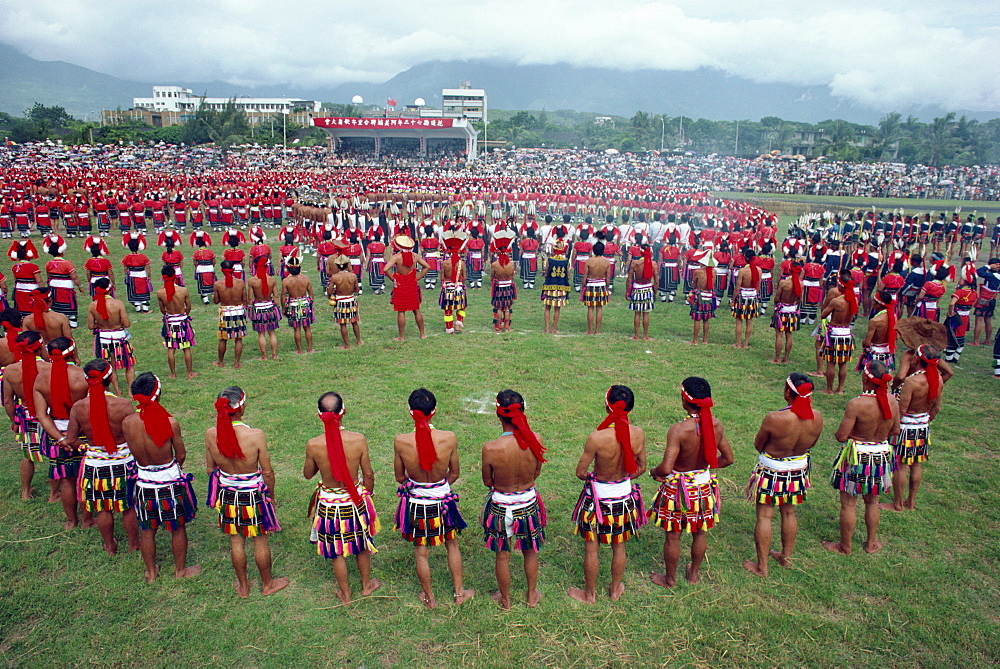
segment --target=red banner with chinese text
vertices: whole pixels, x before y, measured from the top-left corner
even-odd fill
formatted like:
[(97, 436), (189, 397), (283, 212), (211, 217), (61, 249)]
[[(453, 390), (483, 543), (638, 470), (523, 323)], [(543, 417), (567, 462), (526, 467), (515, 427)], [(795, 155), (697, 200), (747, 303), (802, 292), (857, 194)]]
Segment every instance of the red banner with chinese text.
[(321, 117), (311, 119), (314, 127), (338, 129), (419, 129), (452, 128), (454, 119), (447, 118), (365, 118), (343, 117)]

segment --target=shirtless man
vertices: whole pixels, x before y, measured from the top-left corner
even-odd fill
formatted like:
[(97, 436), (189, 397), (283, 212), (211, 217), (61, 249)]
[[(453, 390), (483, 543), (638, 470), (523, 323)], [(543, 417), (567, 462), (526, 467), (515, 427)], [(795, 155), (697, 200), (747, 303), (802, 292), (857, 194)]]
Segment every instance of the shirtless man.
[(284, 307), (289, 326), (293, 328), (293, 333), (297, 354), (302, 354), (302, 337), (304, 332), (308, 354), (314, 352), (311, 328), (314, 321), (314, 313), (313, 290), (310, 279), (306, 276), (301, 274), (301, 259), (297, 256), (290, 256), (286, 263), (287, 276), (281, 282), (280, 302)]
[(719, 519), (720, 494), (715, 469), (726, 468), (735, 460), (721, 422), (712, 415), (713, 402), (709, 383), (701, 377), (688, 377), (681, 383), (681, 401), (689, 417), (669, 427), (662, 462), (650, 472), (652, 477), (661, 484), (648, 513), (654, 524), (665, 529), (665, 538), (663, 550), (665, 572), (650, 574), (652, 582), (664, 588), (672, 588), (677, 584), (676, 573), (680, 557), (680, 536), (685, 531), (692, 534), (691, 561), (684, 572), (688, 582), (695, 585), (700, 579), (700, 569), (707, 547), (707, 532)]
[[(898, 511), (915, 509), (915, 499), (922, 480), (922, 463), (927, 460), (930, 443), (930, 424), (939, 412), (942, 404), (943, 386), (948, 377), (938, 368), (941, 363), (939, 349), (926, 343), (916, 349), (911, 372), (904, 379), (898, 397), (900, 417), (900, 433), (892, 440), (897, 468), (893, 473), (893, 500), (891, 504), (882, 504), (880, 508)], [(908, 493), (904, 501), (903, 488), (908, 482)]]
[[(51, 310), (51, 297), (49, 288), (42, 288), (37, 291), (38, 295), (35, 299), (41, 300), (44, 304), (44, 308), (41, 312), (24, 317), (22, 322), (25, 330), (38, 331), (42, 336), (43, 343), (46, 347), (55, 338), (64, 337), (73, 341), (72, 330), (68, 319), (65, 315)], [(81, 364), (78, 353), (74, 348), (71, 359), (77, 365)], [(41, 326), (36, 322), (40, 315), (42, 322)]]
[(896, 301), (892, 293), (886, 290), (880, 290), (872, 296), (873, 307), (880, 310), (869, 320), (866, 333), (863, 343), (863, 352), (858, 364), (858, 371), (862, 370), (867, 363), (874, 360), (881, 362), (892, 372), (895, 368), (895, 345)]
[(775, 356), (771, 363), (780, 364), (788, 363), (793, 343), (793, 333), (800, 329), (800, 303), (803, 291), (800, 275), (802, 271), (802, 261), (795, 261), (791, 269), (791, 274), (786, 278), (779, 281), (774, 294), (775, 309), (772, 316), (771, 326), (775, 331)]
[(212, 363), (218, 367), (223, 367), (229, 339), (234, 340), (234, 370), (242, 367), (240, 360), (243, 348), (243, 339), (247, 333), (247, 321), (246, 308), (247, 294), (245, 281), (235, 277), (234, 261), (222, 261), (220, 268), (225, 278), (216, 281), (213, 286), (213, 303), (219, 304), (218, 360)]
[(202, 572), (199, 565), (186, 566), (188, 543), (186, 525), (195, 518), (197, 504), (191, 481), (194, 477), (181, 471), (187, 455), (179, 423), (159, 403), (162, 387), (158, 378), (149, 371), (138, 376), (131, 386), (133, 400), (137, 402), (138, 412), (127, 416), (122, 423), (122, 429), (136, 462), (138, 477), (136, 482), (135, 507), (141, 534), (140, 548), (145, 565), (144, 575), (147, 583), (152, 584), (158, 576), (159, 568), (156, 558), (156, 533), (161, 526), (170, 531), (175, 578), (190, 578)]
[[(37, 331), (23, 331), (17, 335), (15, 342), (20, 352), (19, 360), (6, 366), (3, 371), (2, 382), (3, 404), (22, 449), (23, 457), (20, 466), (21, 501), (27, 501), (34, 496), (32, 482), (36, 464), (44, 461), (40, 443), (33, 389), (38, 373), (48, 370), (50, 364), (40, 358), (43, 347), (41, 336)], [(49, 502), (53, 503), (59, 500), (58, 491), (55, 481), (50, 479), (50, 489)]]
[(135, 462), (122, 429), (122, 422), (135, 412), (130, 401), (109, 393), (108, 388), (113, 378), (114, 368), (107, 360), (97, 359), (87, 363), (83, 369), (88, 381), (88, 396), (73, 404), (65, 437), (67, 445), (86, 451), (80, 476), (80, 490), (85, 511), (95, 513), (104, 549), (110, 556), (117, 552), (114, 513), (121, 513), (130, 551), (139, 550), (139, 535), (130, 480), (136, 476)]
[(441, 268), (441, 290), (439, 298), (439, 305), (444, 312), (443, 319), (446, 333), (451, 334), (463, 332), (467, 303), (467, 293), (465, 284), (466, 272), (466, 264), (462, 259), (460, 252), (464, 247), (465, 241), (464, 234), (451, 231), (445, 235), (444, 241), (448, 252), (443, 257)]
[(493, 309), (494, 332), (511, 332), (512, 306), (517, 296), (513, 278), (517, 267), (510, 258), (509, 251), (504, 250), (499, 253), (498, 259), (492, 262), (490, 267), (491, 289), (491, 301)]
[(732, 302), (731, 310), (735, 320), (735, 329), (736, 341), (734, 348), (747, 350), (753, 330), (753, 320), (761, 313), (759, 291), (761, 283), (761, 273), (755, 262), (755, 253), (749, 249), (744, 249), (743, 255), (747, 262), (746, 266), (739, 270), (734, 280), (734, 296)]
[(640, 341), (639, 330), (641, 324), (643, 333), (642, 340), (649, 341), (649, 324), (650, 314), (654, 308), (656, 295), (653, 285), (653, 281), (656, 274), (655, 264), (652, 259), (652, 250), (648, 244), (641, 244), (642, 255), (633, 259), (629, 265), (626, 281), (626, 290), (629, 301), (629, 309), (634, 312), (633, 324), (634, 328), (633, 340)]
[[(826, 375), (823, 355), (825, 346), (825, 324), (821, 322), (813, 331), (811, 336), (814, 340), (814, 353), (816, 365), (816, 371), (807, 373), (810, 377), (825, 378)], [(816, 316), (829, 306), (833, 299), (843, 295), (842, 287), (838, 284), (829, 288), (826, 292), (821, 303), (817, 308)]]
[(603, 307), (608, 304), (610, 297), (608, 286), (611, 276), (611, 264), (604, 256), (604, 244), (600, 241), (593, 245), (592, 256), (586, 261), (581, 282), (582, 287), (581, 300), (587, 307), (587, 335), (600, 334), (600, 330), (603, 320)]
[(190, 316), (191, 308), (190, 295), (187, 288), (176, 284), (176, 271), (173, 266), (165, 265), (161, 271), (164, 287), (156, 291), (156, 296), (163, 319), (162, 335), (167, 354), (168, 365), (171, 379), (176, 379), (176, 369), (175, 354), (178, 349), (182, 350), (186, 369), (186, 377), (189, 381), (197, 376), (193, 371), (193, 348), (196, 342)]
[(254, 261), (254, 273), (248, 276), (246, 280), (248, 292), (250, 315), (250, 321), (258, 337), (258, 345), (261, 355), (260, 360), (264, 361), (268, 359), (266, 342), (270, 342), (271, 360), (278, 360), (278, 343), (276, 331), (281, 324), (281, 311), (277, 305), (279, 296), (277, 279), (267, 273), (269, 262), (268, 256), (259, 256)]
[[(783, 567), (789, 567), (797, 536), (798, 524), (795, 507), (805, 502), (807, 490), (811, 487), (809, 450), (817, 443), (823, 428), (823, 417), (819, 411), (812, 408), (811, 396), (814, 386), (806, 375), (794, 372), (785, 380), (783, 393), (787, 408), (767, 413), (755, 438), (754, 445), (760, 456), (745, 490), (748, 501), (756, 503), (756, 522), (754, 534), (757, 557), (756, 562), (750, 560), (743, 562), (743, 567), (755, 575), (768, 577), (768, 556), (773, 557)], [(781, 551), (770, 550), (775, 506), (779, 509), (781, 517)]]
[(420, 255), (413, 252), (414, 243), (412, 239), (404, 234), (395, 238), (394, 245), (401, 250), (391, 256), (384, 269), (385, 275), (393, 285), (392, 298), (393, 307), (397, 314), (398, 337), (394, 340), (404, 342), (405, 324), (405, 313), (413, 311), (420, 338), (425, 340), (424, 321), (420, 308), (421, 298), (419, 285), (431, 267)]
[(718, 304), (718, 299), (713, 288), (714, 282), (714, 270), (709, 263), (714, 262), (709, 251), (697, 251), (692, 254), (691, 263), (695, 267), (691, 275), (691, 289), (686, 300), (690, 306), (690, 316), (693, 321), (693, 336), (690, 345), (698, 345), (699, 329), (702, 333), (701, 344), (707, 344), (709, 332), (709, 320), (716, 317), (716, 311)]
[(87, 316), (87, 328), (95, 334), (95, 350), (99, 352), (99, 357), (110, 362), (112, 371), (112, 385), (116, 394), (120, 392), (119, 381), (117, 370), (124, 369), (127, 383), (130, 387), (135, 375), (134, 369), (136, 361), (128, 330), (131, 325), (129, 317), (121, 301), (110, 296), (110, 280), (104, 277), (95, 282), (95, 293), (93, 301), (88, 307)]
[(275, 475), (270, 461), (266, 436), (262, 430), (252, 428), (241, 422), (246, 408), (246, 394), (238, 387), (233, 386), (222, 390), (215, 403), (216, 425), (205, 432), (206, 464), (210, 478), (207, 505), (219, 511), (219, 529), (230, 538), (232, 562), (237, 577), (235, 588), (241, 598), (249, 597), (250, 590), (247, 571), (246, 538), (253, 538), (255, 562), (261, 576), (262, 594), (268, 596), (289, 586), (289, 578), (272, 576), (272, 557), (269, 545), (269, 535), (280, 530), (274, 508)]
[(355, 296), (360, 290), (358, 278), (350, 268), (350, 259), (344, 255), (337, 255), (328, 260), (330, 279), (325, 293), (334, 307), (334, 317), (340, 328), (343, 345), (338, 347), (343, 350), (350, 349), (348, 325), (352, 326), (357, 345), (362, 345), (360, 333), (358, 304)]
[[(826, 331), (823, 350), (823, 358), (826, 362), (825, 376), (826, 380), (826, 394), (843, 394), (848, 364), (852, 358), (855, 346), (851, 327), (853, 319), (858, 310), (858, 303), (850, 270), (840, 270), (841, 294), (833, 297), (823, 309), (821, 315), (821, 321), (825, 321)], [(838, 379), (835, 391), (834, 387), (834, 378)]]
[[(372, 554), (377, 552), (372, 538), (379, 530), (379, 522), (371, 499), (374, 483), (374, 477), (367, 440), (363, 434), (340, 429), (344, 411), (343, 400), (338, 393), (328, 392), (320, 396), (318, 403), (319, 416), (324, 426), (324, 433), (307, 442), (303, 475), (307, 480), (320, 473), (320, 480), (310, 506), (312, 529), (310, 541), (316, 545), (318, 554), (331, 560), (338, 587), (336, 594), (343, 603), (350, 604), (352, 594), (348, 579), (346, 556), (354, 555), (362, 584), (361, 596), (368, 596), (380, 587), (380, 581), (370, 578)], [(357, 481), (360, 470), (363, 486), (359, 487)]]
[(488, 547), (496, 553), (495, 569), (499, 590), (492, 597), (505, 610), (512, 608), (510, 563), (512, 551), (522, 551), (527, 588), (527, 603), (529, 607), (538, 606), (542, 595), (537, 588), (538, 566), (538, 552), (544, 543), (546, 519), (535, 482), (541, 471), (545, 449), (540, 435), (532, 431), (524, 414), (525, 403), (521, 395), (512, 389), (499, 392), (496, 399), (496, 412), (501, 424), (502, 432), (498, 438), (485, 443), (482, 449), (482, 477), (484, 485), (490, 490), (490, 496), (483, 514), (484, 541)]
[(628, 415), (634, 406), (634, 395), (628, 386), (612, 385), (605, 397), (607, 416), (588, 437), (575, 474), (585, 484), (573, 513), (574, 533), (581, 535), (585, 543), (584, 570), (585, 589), (570, 588), (567, 595), (586, 604), (596, 603), (596, 584), (599, 568), (599, 548), (601, 544), (612, 546), (610, 598), (616, 602), (624, 592), (623, 576), (626, 562), (626, 543), (647, 522), (641, 513), (641, 490), (635, 479), (646, 470), (645, 432), (629, 423)]
[(858, 495), (864, 498), (867, 539), (864, 545), (865, 552), (874, 553), (883, 547), (877, 539), (879, 520), (879, 494), (892, 487), (891, 474), (894, 462), (894, 455), (888, 439), (899, 434), (900, 419), (898, 402), (888, 391), (892, 378), (884, 364), (874, 361), (866, 365), (863, 372), (863, 393), (847, 403), (845, 414), (835, 435), (838, 442), (846, 442), (834, 467), (831, 483), (840, 493), (840, 542), (822, 542), (828, 550), (845, 555), (851, 555), (854, 529), (856, 525), (856, 503)]
[(414, 421), (414, 431), (396, 436), (394, 440), (394, 474), (399, 486), (400, 502), (396, 517), (403, 524), (395, 526), (406, 540), (414, 544), (416, 571), (421, 588), (420, 601), (428, 608), (434, 608), (436, 604), (431, 584), (431, 573), (428, 559), (429, 547), (444, 543), (448, 554), (448, 566), (452, 577), (454, 604), (461, 604), (474, 596), (474, 590), (464, 588), (461, 555), (457, 539), (458, 533), (467, 526), (458, 509), (458, 495), (450, 487), (460, 476), (456, 435), (452, 432), (434, 429), (430, 423), (436, 410), (436, 398), (430, 391), (420, 388), (412, 392), (408, 401), (410, 413)]
[[(88, 395), (88, 385), (86, 377), (81, 368), (68, 362), (73, 354), (74, 343), (64, 337), (59, 337), (50, 342), (48, 347), (53, 365), (39, 373), (33, 386), (35, 406), (39, 427), (40, 449), (50, 460), (49, 477), (56, 484), (67, 520), (63, 530), (73, 529), (78, 523), (78, 476), (83, 454), (66, 444), (65, 433), (68, 428), (70, 412), (73, 405)], [(55, 380), (63, 382), (63, 388), (53, 391), (53, 368), (64, 366)], [(95, 524), (91, 513), (83, 511), (83, 528), (89, 528)]]

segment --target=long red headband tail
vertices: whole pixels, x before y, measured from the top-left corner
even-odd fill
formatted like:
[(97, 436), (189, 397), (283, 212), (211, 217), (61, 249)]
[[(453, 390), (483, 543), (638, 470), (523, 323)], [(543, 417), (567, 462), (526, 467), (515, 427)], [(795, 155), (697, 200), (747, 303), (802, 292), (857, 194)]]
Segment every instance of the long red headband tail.
[(261, 281), (263, 290), (267, 290), (268, 284), (268, 274), (267, 270), (268, 266), (268, 262), (267, 258), (262, 256), (256, 260), (255, 272), (256, 278)]
[(234, 268), (221, 268), (225, 278), (225, 287), (233, 287), (234, 283)]
[(859, 307), (856, 293), (854, 289), (856, 282), (852, 280), (845, 281), (840, 281), (843, 288), (843, 294), (848, 305), (850, 313), (852, 317), (858, 313)]
[(50, 357), (52, 362), (50, 380), (50, 390), (51, 404), (50, 411), (52, 418), (62, 420), (69, 419), (69, 411), (72, 405), (72, 401), (68, 378), (68, 367), (67, 356), (71, 355), (76, 346), (72, 345), (65, 350), (55, 349), (50, 352)]
[(925, 345), (921, 345), (917, 350), (917, 354), (925, 365), (925, 372), (928, 383), (928, 387), (929, 399), (935, 400), (939, 397), (941, 390), (941, 380), (939, 366), (940, 359), (928, 357)]
[(159, 403), (159, 397), (162, 390), (158, 379), (154, 392), (150, 395), (135, 394), (132, 399), (136, 401), (139, 414), (144, 426), (145, 430), (157, 447), (162, 447), (173, 435), (173, 429), (170, 423), (171, 414)]
[(109, 313), (107, 307), (107, 303), (106, 299), (109, 292), (105, 289), (100, 287), (95, 287), (94, 300), (96, 305), (96, 309), (101, 318), (105, 319), (109, 319)]
[(34, 385), (37, 374), (37, 363), (36, 356), (41, 348), (42, 342), (39, 340), (31, 343), (19, 342), (19, 348), (20, 358), (22, 365), (22, 383), (24, 395), (23, 400), (25, 406), (32, 417), (36, 416), (33, 392)]
[(810, 420), (814, 418), (814, 414), (812, 406), (811, 395), (814, 389), (812, 382), (806, 381), (795, 387), (790, 377), (786, 381), (787, 385), (796, 395), (791, 404), (791, 411), (802, 420)]
[(433, 417), (435, 412), (426, 415), (422, 412), (418, 410), (411, 410), (411, 415), (414, 421), (415, 439), (420, 468), (424, 471), (430, 472), (437, 459), (437, 455), (431, 432), (430, 421)]
[(117, 452), (117, 446), (109, 422), (104, 382), (113, 372), (113, 367), (109, 365), (107, 369), (103, 371), (94, 369), (87, 374), (88, 390), (88, 396), (90, 400), (90, 420), (93, 437), (93, 445), (103, 447), (108, 454)]
[(758, 264), (758, 260), (755, 256), (748, 263), (751, 273), (752, 288), (756, 289), (760, 289), (761, 272)]
[(798, 265), (793, 265), (791, 268), (791, 273), (793, 288), (793, 292), (796, 298), (801, 298), (803, 291), (802, 283), (801, 279), (802, 267)]
[(876, 302), (885, 306), (885, 310), (887, 315), (887, 331), (886, 335), (890, 352), (895, 353), (897, 346), (897, 332), (896, 328), (898, 318), (896, 310), (896, 298), (892, 297), (888, 302), (884, 302), (875, 294), (874, 299)]
[(356, 485), (353, 474), (349, 471), (344, 450), (341, 432), (341, 420), (344, 413), (343, 409), (339, 412), (321, 412), (319, 415), (323, 423), (326, 448), (332, 476), (343, 483), (352, 501), (356, 504), (360, 504), (362, 500)]
[(716, 438), (714, 427), (714, 420), (711, 409), (714, 405), (712, 398), (695, 398), (690, 395), (682, 388), (682, 396), (685, 401), (699, 408), (699, 414), (698, 418), (704, 456), (710, 468), (718, 468), (718, 458)]
[(876, 397), (884, 419), (888, 420), (892, 418), (892, 411), (888, 393), (888, 386), (892, 379), (892, 375), (886, 373), (879, 377), (875, 376), (866, 365), (864, 369), (865, 376), (876, 385)]
[(33, 315), (35, 327), (39, 332), (45, 332), (45, 326), (44, 313), (49, 309), (45, 299), (41, 297), (36, 297), (32, 299), (31, 306), (31, 310)]
[(654, 275), (654, 264), (652, 258), (652, 250), (648, 248), (643, 251), (643, 272), (642, 276), (644, 282), (648, 282), (652, 280)]
[[(231, 460), (245, 460), (245, 456), (241, 449), (231, 417), (240, 407), (231, 408), (228, 398), (222, 397), (216, 399), (214, 406), (216, 412), (217, 446), (221, 455)], [(241, 401), (240, 406), (245, 400), (245, 396)]]
[(605, 429), (613, 423), (615, 432), (616, 438), (622, 450), (625, 469), (631, 476), (635, 475), (638, 469), (631, 443), (630, 425), (624, 401), (619, 400), (612, 403), (606, 403), (609, 411), (608, 415), (599, 425), (597, 429)]
[(176, 276), (163, 276), (165, 295), (168, 302), (172, 300), (176, 291)]
[(543, 454), (547, 451), (534, 434), (529, 425), (520, 403), (513, 403), (506, 407), (497, 406), (496, 410), (497, 416), (509, 421), (514, 427), (513, 434), (521, 450), (530, 450), (539, 462), (547, 462)]

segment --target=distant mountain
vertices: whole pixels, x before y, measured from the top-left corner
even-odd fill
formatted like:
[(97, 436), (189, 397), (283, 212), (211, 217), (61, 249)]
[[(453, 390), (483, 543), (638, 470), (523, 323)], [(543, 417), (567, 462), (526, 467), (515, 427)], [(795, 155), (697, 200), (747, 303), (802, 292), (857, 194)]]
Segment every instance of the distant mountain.
[[(872, 109), (830, 94), (826, 87), (757, 83), (707, 68), (691, 71), (636, 70), (631, 72), (564, 65), (519, 65), (489, 60), (435, 61), (414, 66), (383, 83), (346, 83), (333, 88), (305, 88), (292, 85), (272, 85), (247, 88), (220, 81), (210, 82), (161, 81), (161, 85), (183, 85), (198, 94), (217, 96), (297, 97), (345, 104), (357, 93), (376, 106), (391, 97), (407, 104), (420, 96), (432, 107), (441, 105), (440, 91), (468, 80), (474, 87), (487, 89), (490, 108), (509, 110), (569, 110), (630, 116), (637, 111), (715, 120), (758, 119), (765, 116), (777, 116), (787, 120), (813, 122), (833, 118), (868, 124), (875, 124), (886, 110), (929, 120), (946, 112), (938, 107), (913, 107), (890, 110)], [(130, 108), (133, 97), (150, 97), (153, 83), (127, 81), (60, 61), (37, 61), (6, 45), (0, 45), (0, 111), (19, 115), (36, 102), (64, 106), (73, 117), (96, 119), (101, 109)], [(1000, 114), (960, 112), (979, 120), (987, 120)]]

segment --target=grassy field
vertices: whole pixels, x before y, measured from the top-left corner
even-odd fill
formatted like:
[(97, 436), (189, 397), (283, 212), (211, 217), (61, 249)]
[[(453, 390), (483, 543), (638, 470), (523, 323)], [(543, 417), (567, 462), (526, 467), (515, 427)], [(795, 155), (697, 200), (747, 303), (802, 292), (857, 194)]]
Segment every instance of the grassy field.
[[(784, 374), (813, 366), (808, 332), (798, 333), (792, 366), (772, 366), (773, 334), (761, 319), (749, 351), (733, 350), (732, 318), (721, 309), (706, 347), (687, 347), (691, 322), (681, 304), (658, 304), (652, 316), (652, 342), (629, 342), (632, 320), (619, 285), (599, 338), (584, 337), (585, 309), (576, 301), (564, 310), (560, 337), (542, 335), (538, 291), (523, 292), (515, 306), (513, 334), (493, 335), (487, 291), (473, 291), (465, 335), (445, 336), (435, 296), (425, 295), (429, 339), (419, 342), (411, 320), (406, 344), (392, 343), (396, 325), (385, 295), (360, 297), (364, 346), (341, 352), (328, 306), (319, 307), (315, 355), (295, 356), (288, 328), (281, 328), (281, 362), (255, 361), (256, 340), (249, 338), (243, 370), (211, 368), (215, 350), (215, 309), (195, 305), (197, 379), (165, 382), (164, 404), (183, 425), (200, 498), (206, 491), (202, 434), (215, 418), (210, 405), (219, 389), (237, 383), (249, 393), (247, 423), (267, 431), (277, 474), (278, 515), (284, 530), (272, 539), (276, 575), (291, 577), (292, 586), (272, 597), (237, 598), (225, 538), (216, 530), (214, 511), (202, 507), (190, 530), (190, 561), (204, 567), (201, 576), (181, 583), (167, 576), (147, 587), (139, 554), (104, 555), (96, 530), (62, 532), (62, 510), (41, 500), (18, 501), (17, 468), (20, 455), (9, 432), (0, 456), (0, 658), (11, 667), (64, 665), (420, 667), (486, 666), (630, 667), (639, 666), (987, 666), (1000, 661), (1000, 477), (997, 408), (999, 383), (991, 378), (989, 348), (968, 348), (934, 427), (934, 446), (915, 513), (882, 515), (883, 552), (842, 557), (824, 550), (819, 541), (837, 538), (838, 498), (826, 482), (837, 447), (832, 435), (847, 398), (817, 396), (828, 425), (814, 452), (814, 490), (800, 513), (800, 536), (792, 570), (772, 566), (771, 578), (763, 582), (740, 567), (753, 553), (753, 508), (740, 494), (754, 461), (752, 439), (765, 411), (781, 408)], [(633, 422), (647, 430), (650, 451), (661, 452), (667, 427), (684, 416), (677, 393), (680, 380), (695, 373), (711, 380), (720, 417), (735, 449), (736, 464), (720, 473), (723, 490), (722, 523), (711, 531), (703, 582), (666, 591), (651, 584), (647, 574), (661, 568), (662, 533), (650, 527), (630, 545), (624, 598), (613, 604), (602, 590), (591, 608), (567, 598), (566, 588), (582, 584), (582, 542), (572, 534), (570, 514), (580, 488), (572, 472), (587, 434), (603, 418), (603, 394), (611, 383), (630, 384), (637, 396)], [(485, 492), (478, 475), (479, 446), (500, 432), (491, 408), (495, 393), (508, 386), (525, 394), (532, 426), (546, 437), (550, 458), (538, 483), (549, 511), (548, 541), (541, 555), (541, 607), (500, 612), (492, 601), (493, 555), (484, 549), (475, 521)], [(325, 390), (338, 390), (346, 399), (345, 427), (367, 434), (376, 473), (375, 504), (383, 521), (373, 573), (384, 585), (375, 595), (345, 607), (335, 597), (332, 570), (308, 542), (307, 503), (315, 484), (301, 479), (304, 443), (321, 431), (314, 400)], [(435, 425), (458, 433), (463, 474), (456, 486), (469, 528), (461, 537), (467, 586), (477, 589), (476, 599), (458, 608), (447, 604), (450, 587), (442, 548), (431, 557), (439, 609), (427, 612), (419, 602), (411, 550), (390, 527), (396, 502), (391, 445), (393, 434), (412, 429), (404, 401), (420, 385), (434, 390), (440, 403)], [(157, 315), (140, 315), (134, 327), (140, 370), (167, 375)], [(525, 586), (515, 557), (514, 598), (523, 600)], [(607, 588), (610, 551), (604, 552), (600, 587)], [(169, 545), (160, 533), (160, 564), (169, 560)], [(851, 375), (847, 396), (860, 391), (860, 381)], [(645, 478), (644, 495), (650, 500), (655, 484)], [(45, 489), (44, 474), (36, 474), (36, 489)], [(86, 350), (89, 333), (77, 333)]]

